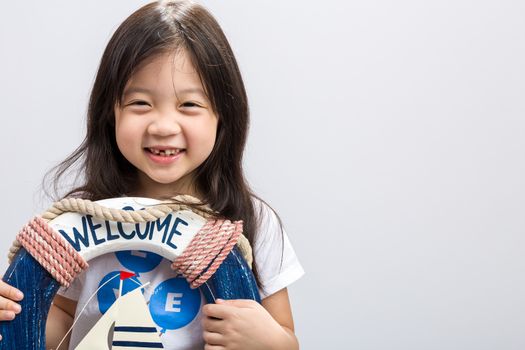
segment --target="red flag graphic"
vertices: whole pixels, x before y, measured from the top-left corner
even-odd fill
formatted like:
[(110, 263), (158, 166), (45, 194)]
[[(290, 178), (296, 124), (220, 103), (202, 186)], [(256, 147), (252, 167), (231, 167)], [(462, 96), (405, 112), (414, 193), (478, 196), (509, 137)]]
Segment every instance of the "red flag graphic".
[(120, 280), (124, 280), (133, 276), (135, 276), (135, 274), (130, 272), (122, 271), (120, 271)]

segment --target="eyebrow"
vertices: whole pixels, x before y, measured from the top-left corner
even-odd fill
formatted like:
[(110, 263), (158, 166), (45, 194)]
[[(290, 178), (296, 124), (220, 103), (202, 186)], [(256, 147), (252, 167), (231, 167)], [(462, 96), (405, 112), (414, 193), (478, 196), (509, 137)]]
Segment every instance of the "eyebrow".
[[(155, 93), (151, 90), (146, 88), (138, 87), (130, 87), (124, 91), (123, 96), (125, 96), (134, 93), (140, 93), (153, 94)], [(201, 88), (186, 88), (188, 89), (184, 89), (177, 91), (177, 94), (186, 93), (197, 93), (201, 95), (206, 98), (206, 94), (204, 92)]]
[(131, 87), (124, 90), (123, 96), (134, 93), (145, 93), (150, 94), (153, 92), (150, 90), (145, 88), (137, 87)]

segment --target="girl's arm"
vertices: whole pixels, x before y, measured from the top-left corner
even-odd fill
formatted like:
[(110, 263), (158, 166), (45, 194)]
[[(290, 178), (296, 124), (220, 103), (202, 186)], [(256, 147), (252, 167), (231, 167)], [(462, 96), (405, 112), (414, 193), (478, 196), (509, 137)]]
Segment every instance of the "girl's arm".
[[(56, 349), (62, 339), (73, 323), (77, 302), (57, 294), (54, 299), (49, 312), (46, 327), (46, 349)], [(59, 349), (68, 349), (71, 334), (70, 332), (65, 340), (61, 345)]]
[(285, 346), (278, 347), (284, 349), (299, 349), (299, 344), (294, 332), (294, 324), (287, 288), (284, 288), (262, 300), (263, 307), (267, 310), (274, 320), (278, 322), (281, 327), (288, 333), (289, 339), (286, 340)]
[(228, 350), (233, 349), (268, 350), (295, 350), (299, 348), (298, 342), (294, 332), (293, 318), (286, 287), (263, 300), (261, 305), (252, 300), (217, 300), (215, 304), (208, 304), (203, 307), (204, 316), (202, 322), (204, 331), (203, 336), (206, 344), (204, 350)]

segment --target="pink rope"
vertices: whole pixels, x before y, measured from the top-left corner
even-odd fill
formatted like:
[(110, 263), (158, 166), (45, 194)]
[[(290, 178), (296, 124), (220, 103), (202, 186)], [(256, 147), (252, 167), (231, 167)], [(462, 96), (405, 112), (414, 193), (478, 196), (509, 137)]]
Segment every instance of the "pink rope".
[(36, 217), (24, 226), (17, 236), (17, 239), (26, 250), (63, 286), (68, 287), (78, 274), (88, 267), (87, 263), (73, 247), (66, 243), (60, 235), (41, 218)]
[(242, 221), (233, 222), (220, 219), (222, 220), (210, 220), (201, 228), (181, 255), (172, 264), (172, 268), (185, 277), (192, 288), (197, 288), (209, 279), (215, 272), (236, 244), (242, 231)]
[(193, 269), (189, 273), (188, 280), (193, 282), (212, 261), (216, 257), (217, 257), (223, 248), (228, 242), (234, 230), (235, 226), (231, 222), (227, 220), (217, 227), (216, 239), (214, 241), (215, 244), (211, 244), (206, 247), (202, 247), (199, 251), (207, 252), (205, 253), (207, 254), (201, 253), (204, 257), (199, 263), (197, 259), (194, 264), (192, 264)]
[(61, 285), (68, 286), (68, 279), (64, 278), (63, 274), (58, 271), (60, 268), (53, 262), (50, 263), (47, 255), (42, 255), (37, 247), (31, 244), (31, 240), (27, 240), (23, 237), (16, 237), (19, 241), (26, 250), (28, 252), (34, 257), (36, 261), (46, 269)]
[(47, 222), (40, 217), (35, 217), (35, 221), (37, 225), (41, 228), (46, 231), (47, 234), (42, 236), (48, 240), (48, 242), (53, 245), (54, 249), (63, 249), (68, 253), (64, 256), (70, 266), (77, 267), (79, 268), (74, 271), (80, 273), (84, 269), (88, 267), (88, 265), (82, 257), (72, 246), (63, 239), (63, 237), (50, 226), (47, 223)]
[(193, 281), (215, 256), (223, 245), (226, 243), (224, 239), (224, 232), (223, 228), (226, 222), (219, 220), (217, 220), (204, 237), (193, 245), (190, 245), (185, 259), (185, 266), (188, 267), (184, 270), (179, 271), (187, 276), (189, 282)]
[(70, 279), (74, 272), (73, 268), (65, 262), (64, 258), (59, 255), (55, 256), (53, 253), (53, 247), (49, 245), (43, 237), (41, 228), (36, 227), (36, 229), (27, 225), (21, 229), (22, 236), (21, 234), (19, 237), (20, 242), (30, 246), (41, 254), (45, 256), (45, 260), (55, 268), (61, 271), (61, 273), (66, 279)]
[(242, 221), (236, 221), (235, 224), (235, 229), (233, 233), (227, 243), (223, 247), (219, 254), (213, 261), (210, 267), (199, 277), (191, 283), (191, 288), (197, 288), (208, 280), (216, 271), (220, 266), (224, 260), (235, 246), (242, 231)]
[(216, 223), (216, 220), (209, 220), (197, 233), (190, 243), (179, 257), (173, 262), (172, 267), (173, 269), (178, 271), (183, 274), (190, 268), (191, 263), (194, 258), (196, 247), (200, 246), (208, 239), (206, 238), (211, 236), (210, 232)]

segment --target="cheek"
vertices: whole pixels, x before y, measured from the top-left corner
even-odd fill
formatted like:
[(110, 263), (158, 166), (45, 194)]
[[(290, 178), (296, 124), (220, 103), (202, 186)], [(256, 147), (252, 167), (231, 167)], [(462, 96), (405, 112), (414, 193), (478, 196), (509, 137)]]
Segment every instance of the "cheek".
[(140, 133), (137, 127), (137, 123), (132, 123), (126, 119), (122, 120), (116, 119), (115, 134), (117, 145), (122, 154), (126, 155), (128, 153), (134, 148), (135, 148), (138, 141), (140, 144)]
[(207, 152), (210, 153), (212, 150), (215, 144), (216, 140), (216, 132), (209, 132), (206, 139), (207, 140), (206, 145)]
[(191, 129), (187, 129), (186, 134), (187, 141), (191, 149), (192, 149), (202, 157), (206, 158), (211, 152), (214, 146), (216, 139), (217, 126), (216, 122), (212, 121), (207, 121), (201, 123), (195, 124), (191, 126)]
[(204, 151), (206, 157), (210, 154), (213, 149), (214, 146), (216, 141), (216, 133), (217, 129), (216, 126), (214, 127), (208, 128), (206, 134), (203, 138), (202, 143), (204, 145), (203, 149), (203, 153)]

